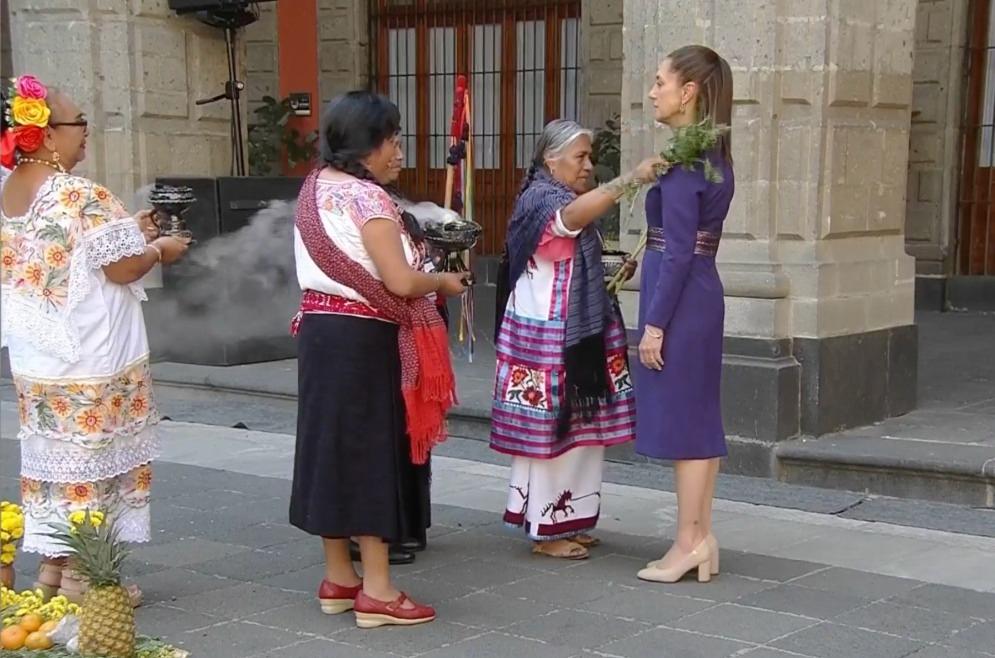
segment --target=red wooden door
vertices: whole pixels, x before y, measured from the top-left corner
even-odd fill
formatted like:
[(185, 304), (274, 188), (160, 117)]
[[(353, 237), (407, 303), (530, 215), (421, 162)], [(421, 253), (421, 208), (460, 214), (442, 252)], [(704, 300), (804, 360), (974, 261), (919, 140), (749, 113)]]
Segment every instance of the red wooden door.
[(406, 158), (400, 181), (401, 190), (414, 200), (444, 202), (445, 163), (449, 142), (449, 128), (456, 75), (468, 76), (473, 107), (474, 189), (474, 219), (485, 228), (477, 251), (488, 255), (501, 251), (511, 207), (538, 136), (545, 122), (557, 117), (576, 118), (578, 114), (580, 0), (370, 0), (371, 35), (374, 39), (373, 78), (377, 89), (391, 98), (401, 110)]
[(958, 273), (964, 275), (995, 275), (995, 4), (990, 0), (971, 0), (971, 17), (968, 50), (968, 76), (964, 128), (962, 178), (960, 185), (957, 265)]

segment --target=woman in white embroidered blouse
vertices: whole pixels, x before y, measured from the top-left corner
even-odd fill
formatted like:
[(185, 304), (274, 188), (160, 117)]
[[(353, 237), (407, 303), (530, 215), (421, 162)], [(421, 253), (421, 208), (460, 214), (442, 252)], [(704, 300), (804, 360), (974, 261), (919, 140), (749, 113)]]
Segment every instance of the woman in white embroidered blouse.
[[(24, 550), (43, 555), (37, 584), (50, 594), (56, 590), (72, 598), (80, 597), (84, 586), (65, 566), (66, 549), (48, 536), (54, 523), (63, 523), (76, 510), (100, 510), (115, 520), (123, 540), (140, 543), (150, 539), (149, 504), (151, 473), (149, 464), (160, 452), (155, 429), (158, 417), (152, 395), (147, 341), (141, 304), (145, 297), (140, 279), (158, 263), (172, 263), (185, 254), (187, 243), (170, 237), (156, 237), (149, 212), (131, 216), (106, 188), (70, 173), (85, 155), (88, 122), (74, 102), (64, 94), (48, 91), (30, 75), (16, 80), (14, 93), (7, 103), (14, 125), (4, 126), (5, 159), (16, 158), (16, 166), (3, 183), (0, 230), (2, 237), (2, 339), (9, 352), (20, 414), (22, 504), (25, 512)], [(132, 587), (133, 600), (137, 605), (141, 592)]]

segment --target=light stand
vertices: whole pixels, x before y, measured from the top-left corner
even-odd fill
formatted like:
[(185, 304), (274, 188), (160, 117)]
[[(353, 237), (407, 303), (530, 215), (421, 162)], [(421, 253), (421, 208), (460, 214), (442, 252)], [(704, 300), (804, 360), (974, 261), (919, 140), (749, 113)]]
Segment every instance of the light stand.
[(206, 24), (224, 29), (226, 46), (228, 69), (228, 80), (225, 84), (224, 92), (212, 97), (195, 101), (195, 105), (205, 105), (225, 99), (229, 100), (231, 108), (231, 116), (234, 175), (243, 177), (246, 173), (245, 150), (243, 136), (240, 97), (245, 85), (237, 76), (236, 42), (237, 30), (258, 20), (258, 15), (255, 11), (245, 8), (235, 9), (223, 9), (200, 12), (199, 19)]

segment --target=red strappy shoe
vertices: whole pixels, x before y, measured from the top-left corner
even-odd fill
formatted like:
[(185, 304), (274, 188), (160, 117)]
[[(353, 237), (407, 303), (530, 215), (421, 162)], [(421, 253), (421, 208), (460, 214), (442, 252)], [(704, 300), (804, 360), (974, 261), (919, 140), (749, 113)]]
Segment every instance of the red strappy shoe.
[[(402, 592), (395, 601), (387, 602), (379, 601), (368, 596), (361, 590), (356, 597), (354, 609), (357, 627), (366, 629), (379, 627), (385, 625), (414, 625), (429, 622), (435, 619), (436, 615), (435, 609), (429, 606), (418, 604), (410, 600), (406, 594)], [(405, 601), (411, 601), (413, 607), (409, 609), (402, 607)]]
[(355, 600), (357, 596), (362, 590), (362, 582), (358, 585), (354, 587), (346, 587), (332, 583), (326, 579), (323, 579), (318, 591), (318, 597), (322, 612), (329, 615), (342, 613), (353, 609)]

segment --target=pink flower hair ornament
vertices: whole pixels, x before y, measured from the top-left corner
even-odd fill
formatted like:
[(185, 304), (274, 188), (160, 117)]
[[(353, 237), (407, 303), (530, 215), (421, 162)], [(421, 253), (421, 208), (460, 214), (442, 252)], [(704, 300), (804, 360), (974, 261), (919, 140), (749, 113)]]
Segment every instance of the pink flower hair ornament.
[(48, 90), (34, 75), (24, 75), (13, 79), (3, 104), (3, 130), (0, 139), (0, 165), (12, 170), (16, 163), (16, 152), (31, 153), (39, 149), (44, 141), (44, 130), (48, 127), (51, 111), (46, 101)]

